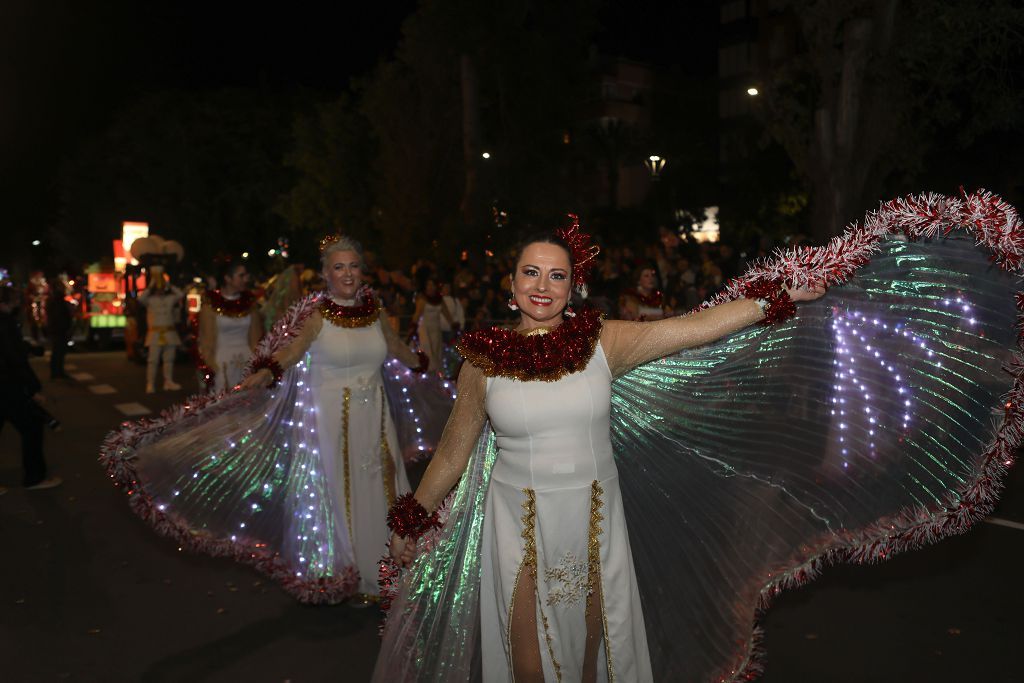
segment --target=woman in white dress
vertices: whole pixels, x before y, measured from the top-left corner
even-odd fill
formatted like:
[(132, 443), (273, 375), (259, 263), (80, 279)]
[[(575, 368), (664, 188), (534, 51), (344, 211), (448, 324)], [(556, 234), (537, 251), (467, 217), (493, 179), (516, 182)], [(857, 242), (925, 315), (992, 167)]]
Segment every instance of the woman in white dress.
[(450, 329), (453, 325), (453, 317), (433, 277), (426, 277), (423, 282), (420, 293), (416, 296), (415, 307), (412, 319), (417, 328), (420, 349), (424, 352), (429, 361), (429, 370), (433, 372), (442, 371), (443, 351), (443, 337), (441, 323), (442, 316), (448, 324)]
[(199, 314), (198, 341), (201, 360), (207, 367), (207, 387), (215, 394), (236, 386), (241, 382), (246, 365), (262, 334), (262, 322), (256, 298), (248, 288), (249, 275), (244, 264), (230, 261), (222, 270), (220, 276), (220, 289), (206, 291)]
[[(816, 299), (824, 290), (786, 289), (775, 284), (755, 295), (765, 298), (733, 300), (688, 316), (653, 322), (603, 321), (591, 308), (574, 315), (568, 307), (572, 288), (584, 286), (595, 252), (588, 247), (589, 238), (574, 227), (526, 242), (513, 273), (511, 307), (522, 315), (515, 330), (494, 329), (465, 335), (459, 346), (467, 360), (459, 377), (456, 404), (434, 458), (414, 496), (401, 497), (389, 514), (392, 557), (403, 567), (413, 562), (417, 539), (437, 524), (436, 510), (465, 471), (475, 444), (488, 419), (496, 437), (497, 455), (486, 496), (481, 545), (480, 609), (483, 681), (652, 681), (646, 634), (609, 433), (611, 381), (641, 364), (689, 347), (705, 344), (762, 320), (780, 319), (793, 311), (793, 301)], [(389, 677), (389, 662), (379, 661), (375, 681)]]
[(377, 594), (377, 567), (389, 534), (384, 522), (386, 510), (409, 486), (380, 371), (388, 353), (410, 367), (422, 369), (425, 359), (408, 349), (384, 317), (377, 298), (362, 285), (363, 251), (356, 241), (343, 237), (333, 237), (322, 243), (322, 273), (329, 289), (295, 331), (291, 342), (270, 356), (253, 360), (253, 373), (242, 382), (242, 389), (269, 386), (284, 369), (306, 359), (315, 409), (319, 452), (335, 517), (343, 522), (334, 526), (334, 554), (349, 557), (359, 573), (358, 593), (367, 601)]
[(666, 316), (662, 292), (657, 289), (657, 270), (652, 266), (648, 265), (641, 268), (637, 276), (635, 288), (630, 288), (623, 292), (620, 298), (620, 318), (624, 320), (634, 320), (647, 321), (660, 320)]

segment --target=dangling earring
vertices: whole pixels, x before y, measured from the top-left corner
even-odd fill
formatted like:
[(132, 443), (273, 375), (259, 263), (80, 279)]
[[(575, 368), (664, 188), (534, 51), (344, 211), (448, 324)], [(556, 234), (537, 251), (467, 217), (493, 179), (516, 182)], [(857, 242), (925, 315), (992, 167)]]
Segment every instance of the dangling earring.
[(519, 308), (515, 301), (514, 297), (510, 297), (508, 301), (507, 305), (510, 310), (515, 311), (519, 310)]
[(577, 317), (575, 312), (570, 305), (565, 308), (562, 314), (567, 317), (572, 318)]

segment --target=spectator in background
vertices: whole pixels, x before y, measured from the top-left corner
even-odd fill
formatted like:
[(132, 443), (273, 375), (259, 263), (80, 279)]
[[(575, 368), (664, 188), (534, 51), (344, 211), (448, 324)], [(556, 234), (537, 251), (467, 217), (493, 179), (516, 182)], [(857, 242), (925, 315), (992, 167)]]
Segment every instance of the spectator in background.
[[(45, 399), (41, 393), (41, 385), (28, 361), (28, 352), (17, 319), (17, 293), (13, 287), (0, 287), (0, 429), (6, 421), (11, 423), (21, 436), (23, 477), (23, 484), (27, 489), (36, 490), (52, 488), (60, 485), (63, 481), (58, 477), (48, 477), (43, 452), (43, 432), (46, 413), (40, 408)], [(7, 489), (0, 486), (0, 494), (6, 493)]]
[(445, 345), (450, 344), (457, 333), (461, 330), (465, 329), (466, 321), (465, 310), (459, 299), (453, 296), (452, 285), (444, 282), (441, 286), (442, 299), (451, 316), (451, 321), (445, 318), (440, 319), (440, 328), (442, 333), (442, 337)]
[(50, 379), (68, 378), (64, 365), (74, 321), (71, 306), (65, 299), (65, 284), (60, 278), (54, 278), (50, 284), (46, 304), (46, 321), (47, 335), (51, 343)]

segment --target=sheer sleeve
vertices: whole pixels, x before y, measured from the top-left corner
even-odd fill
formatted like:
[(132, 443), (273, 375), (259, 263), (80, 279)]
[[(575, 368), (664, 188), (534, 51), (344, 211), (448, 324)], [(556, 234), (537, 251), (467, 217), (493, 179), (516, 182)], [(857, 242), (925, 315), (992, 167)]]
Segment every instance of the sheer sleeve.
[(318, 311), (314, 311), (302, 324), (300, 329), (290, 343), (274, 353), (273, 357), (284, 369), (296, 364), (301, 359), (320, 333), (324, 320)]
[(208, 365), (213, 363), (216, 350), (217, 336), (216, 314), (208, 300), (204, 300), (202, 307), (200, 309), (198, 319), (198, 343), (200, 356)]
[(456, 400), (435, 453), (414, 496), (426, 510), (432, 511), (438, 507), (453, 486), (457, 484), (465, 471), (471, 455), (478, 441), (486, 420), (484, 401), (486, 390), (486, 380), (481, 370), (467, 362), (463, 364), (458, 380)]
[(605, 321), (601, 334), (601, 343), (613, 375), (619, 377), (638, 365), (678, 352), (683, 349), (704, 345), (744, 328), (763, 319), (763, 313), (755, 301), (748, 299), (739, 299), (720, 304), (689, 315), (648, 322)]
[(403, 342), (389, 320), (383, 308), (380, 313), (380, 322), (387, 346), (388, 353), (396, 358), (402, 363), (410, 368), (417, 368), (420, 364), (420, 360), (417, 354), (409, 348), (409, 346)]

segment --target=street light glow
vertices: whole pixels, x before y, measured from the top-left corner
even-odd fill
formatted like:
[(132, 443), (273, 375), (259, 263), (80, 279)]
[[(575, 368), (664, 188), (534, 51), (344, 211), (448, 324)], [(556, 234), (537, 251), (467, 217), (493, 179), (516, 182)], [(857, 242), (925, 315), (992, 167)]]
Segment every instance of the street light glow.
[(757, 87), (751, 87), (746, 90), (747, 94), (751, 96), (755, 96), (759, 95), (759, 91)]
[(273, 257), (276, 253), (276, 251), (275, 249), (272, 249), (268, 250), (267, 254), (269, 257)]
[(491, 158), (491, 154), (489, 152), (485, 151), (481, 155), (483, 159), (489, 159)]
[(41, 244), (40, 240), (37, 239), (32, 241), (32, 246), (38, 246)]
[(249, 258), (249, 252), (243, 252), (242, 254), (242, 258), (245, 259)]

